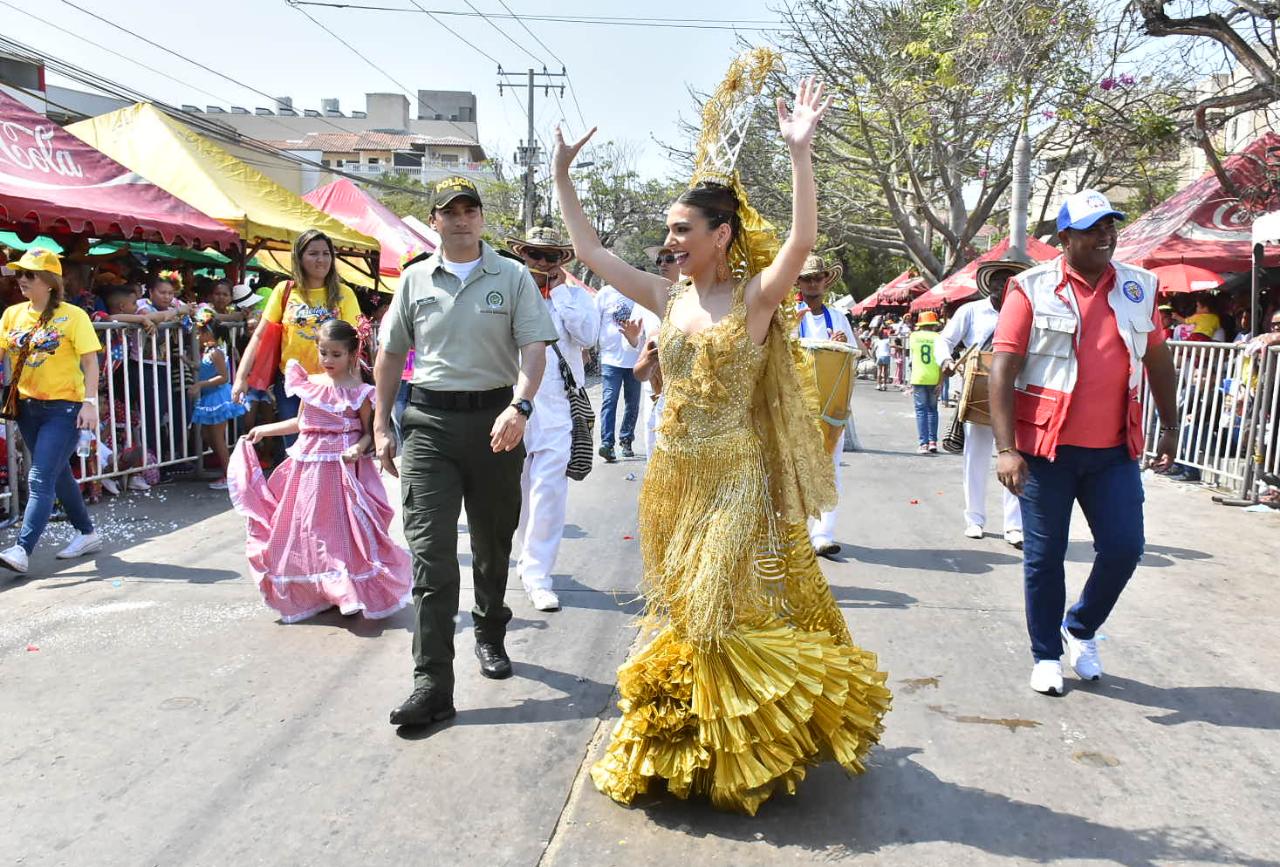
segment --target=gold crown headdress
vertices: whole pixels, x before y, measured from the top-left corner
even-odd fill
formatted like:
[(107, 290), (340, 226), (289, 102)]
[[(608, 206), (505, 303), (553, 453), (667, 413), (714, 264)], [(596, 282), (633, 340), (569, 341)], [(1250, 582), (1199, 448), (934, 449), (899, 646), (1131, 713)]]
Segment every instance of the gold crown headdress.
[(733, 189), (739, 203), (738, 214), (742, 228), (728, 255), (730, 267), (739, 279), (759, 273), (773, 261), (780, 246), (774, 227), (749, 204), (747, 194), (735, 169), (736, 163), (754, 114), (754, 102), (761, 92), (770, 73), (781, 68), (781, 54), (769, 48), (755, 48), (735, 58), (722, 82), (703, 106), (701, 133), (696, 146), (694, 171), (690, 187), (706, 182), (717, 183)]

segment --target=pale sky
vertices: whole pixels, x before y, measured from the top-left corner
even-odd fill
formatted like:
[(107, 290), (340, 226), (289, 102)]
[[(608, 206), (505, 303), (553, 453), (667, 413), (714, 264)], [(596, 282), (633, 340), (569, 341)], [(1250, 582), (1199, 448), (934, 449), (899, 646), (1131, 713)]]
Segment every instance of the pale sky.
[[(666, 160), (654, 139), (680, 144), (676, 118), (693, 114), (688, 89), (709, 90), (719, 81), (737, 49), (735, 31), (526, 22), (547, 47), (540, 46), (514, 20), (491, 19), (555, 72), (560, 68), (547, 49), (564, 59), (587, 122), (601, 127), (598, 140), (626, 140), (640, 147), (640, 171), (650, 176), (667, 174)], [(365, 92), (401, 92), (400, 88), (282, 0), (174, 0), (73, 0), (76, 4), (239, 81), (270, 94), (293, 97), (295, 109), (318, 108), (322, 97), (338, 97), (344, 113), (364, 108)], [(304, 8), (415, 94), (417, 89), (468, 90), (477, 94), (480, 143), (509, 162), (518, 140), (526, 136), (526, 121), (516, 96), (498, 94), (495, 63), (471, 50), (422, 13), (370, 11), (309, 6)], [(9, 37), (169, 103), (241, 105), (250, 109), (267, 103), (264, 98), (100, 22), (62, 1), (0, 3), (0, 25)], [(682, 24), (696, 23), (683, 17), (693, 8), (698, 19), (778, 21), (764, 0), (655, 1), (644, 4), (574, 0), (504, 0), (516, 15), (647, 17)], [(440, 19), (512, 71), (524, 72), (534, 61), (482, 19), (447, 16)], [(548, 146), (551, 128), (563, 116), (571, 133), (583, 128), (569, 94), (558, 102), (537, 92), (537, 127)], [(185, 82), (172, 81), (50, 27), (33, 16), (86, 37)], [(417, 0), (424, 9), (469, 12), (467, 0)], [(413, 9), (413, 0), (350, 0), (357, 4)], [(502, 0), (471, 0), (482, 13), (503, 13)], [(748, 24), (737, 32), (759, 44), (765, 38)], [(49, 84), (82, 87), (50, 75)]]

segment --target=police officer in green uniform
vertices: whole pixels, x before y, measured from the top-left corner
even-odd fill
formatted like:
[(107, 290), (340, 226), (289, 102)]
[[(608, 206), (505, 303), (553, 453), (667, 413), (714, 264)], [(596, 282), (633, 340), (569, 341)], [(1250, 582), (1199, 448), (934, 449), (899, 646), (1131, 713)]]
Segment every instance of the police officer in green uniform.
[(503, 257), (481, 240), (485, 214), (476, 185), (463, 178), (452, 178), (435, 185), (430, 225), (442, 236), (441, 248), (406, 268), (394, 300), (380, 327), (380, 351), (376, 362), (375, 449), (384, 469), (396, 476), (396, 447), (389, 418), (409, 350), (415, 351), (409, 404), (403, 416), (402, 496), (405, 534), (414, 560), (414, 690), (390, 715), (392, 725), (424, 725), (454, 716), (454, 640), (460, 584), (456, 525), (465, 504), (473, 556), (475, 649), (483, 676), (498, 679), (510, 677), (513, 669), (504, 647), (505, 629), (512, 615), (504, 600), (512, 540), (519, 521), (524, 427), (544, 371), (546, 345), (558, 335), (533, 279), (523, 264)]

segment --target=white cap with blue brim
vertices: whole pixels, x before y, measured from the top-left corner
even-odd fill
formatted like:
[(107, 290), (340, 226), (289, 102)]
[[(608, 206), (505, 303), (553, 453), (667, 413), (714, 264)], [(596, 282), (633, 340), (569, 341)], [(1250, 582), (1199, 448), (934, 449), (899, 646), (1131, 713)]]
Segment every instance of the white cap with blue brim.
[(1110, 216), (1118, 220), (1126, 220), (1125, 214), (1115, 209), (1104, 195), (1096, 190), (1086, 189), (1069, 196), (1063, 203), (1057, 217), (1057, 231), (1061, 232), (1066, 229), (1087, 230), (1104, 218)]

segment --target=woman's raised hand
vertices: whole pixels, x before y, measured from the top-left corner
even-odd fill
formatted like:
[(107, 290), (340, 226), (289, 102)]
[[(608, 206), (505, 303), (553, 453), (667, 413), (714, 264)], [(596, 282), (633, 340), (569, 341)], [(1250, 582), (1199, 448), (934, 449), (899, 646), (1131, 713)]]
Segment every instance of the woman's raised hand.
[(553, 170), (558, 175), (567, 175), (578, 154), (598, 129), (594, 126), (583, 138), (571, 145), (566, 143), (561, 129), (558, 125), (554, 132), (555, 145), (553, 159)]
[(826, 87), (811, 76), (802, 80), (798, 88), (793, 109), (788, 110), (784, 99), (780, 96), (777, 101), (778, 124), (782, 137), (790, 148), (810, 146), (820, 121), (832, 103), (833, 97), (822, 98)]

